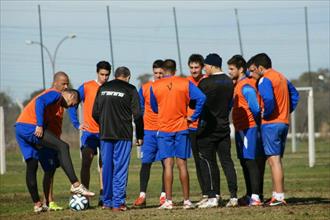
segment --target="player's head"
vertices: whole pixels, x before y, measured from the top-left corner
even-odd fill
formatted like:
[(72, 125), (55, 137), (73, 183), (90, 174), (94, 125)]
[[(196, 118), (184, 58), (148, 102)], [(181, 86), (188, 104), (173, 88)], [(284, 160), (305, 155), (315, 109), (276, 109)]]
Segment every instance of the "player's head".
[(115, 78), (121, 80), (128, 82), (129, 82), (131, 75), (130, 71), (127, 67), (123, 66), (122, 67), (118, 67), (115, 72)]
[(164, 73), (164, 69), (163, 71), (162, 66), (164, 61), (160, 59), (156, 60), (153, 63), (153, 72), (154, 80), (157, 80), (162, 78)]
[(97, 63), (96, 67), (97, 77), (97, 81), (101, 84), (102, 84), (108, 81), (111, 71), (111, 66), (109, 62), (105, 61), (101, 61)]
[(166, 59), (166, 61), (165, 59), (162, 65), (162, 69), (164, 70), (164, 75), (173, 75), (171, 76), (175, 75), (176, 71), (176, 62), (174, 60), (170, 59)]
[(64, 72), (62, 71), (58, 71), (60, 72), (55, 73), (53, 77), (53, 80), (52, 87), (59, 91), (61, 91), (61, 92), (68, 88), (69, 84), (69, 79), (68, 75)]
[(259, 53), (253, 57), (252, 64), (254, 64), (255, 68), (255, 70), (254, 72), (260, 76), (255, 76), (255, 78), (260, 78), (263, 74), (265, 70), (272, 68), (272, 62), (269, 56), (265, 53)]
[(79, 103), (79, 99), (80, 99), (78, 91), (74, 89), (67, 89), (63, 91), (62, 92), (62, 99), (61, 106), (65, 108), (67, 108), (75, 105)]
[(222, 67), (222, 59), (218, 54), (214, 53), (211, 53), (207, 55), (204, 61), (204, 69), (206, 74), (208, 75), (212, 75), (213, 73), (220, 72)]
[(245, 75), (246, 69), (246, 62), (244, 58), (240, 55), (235, 55), (227, 61), (229, 73), (231, 75), (232, 79), (236, 80), (243, 75)]
[(202, 76), (202, 70), (204, 66), (204, 59), (202, 55), (198, 54), (193, 54), (189, 57), (188, 62), (188, 64), (190, 72), (192, 77), (197, 80), (201, 78)]

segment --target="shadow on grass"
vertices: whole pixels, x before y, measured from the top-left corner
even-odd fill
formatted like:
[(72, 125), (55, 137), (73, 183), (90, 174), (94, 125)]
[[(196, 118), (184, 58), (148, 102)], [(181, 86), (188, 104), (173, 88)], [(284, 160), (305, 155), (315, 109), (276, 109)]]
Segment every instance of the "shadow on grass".
[(291, 197), (286, 199), (286, 202), (291, 205), (302, 205), (319, 204), (330, 204), (330, 198), (311, 197), (302, 197), (304, 198), (298, 197)]

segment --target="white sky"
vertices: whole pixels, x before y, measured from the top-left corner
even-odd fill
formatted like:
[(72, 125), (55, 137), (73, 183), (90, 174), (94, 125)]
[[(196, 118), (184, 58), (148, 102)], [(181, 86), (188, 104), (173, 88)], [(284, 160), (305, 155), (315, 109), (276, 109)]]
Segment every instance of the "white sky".
[[(76, 88), (83, 82), (95, 78), (95, 64), (101, 60), (110, 60), (110, 54), (107, 23), (106, 5), (110, 6), (115, 67), (125, 65), (131, 69), (133, 76), (132, 83), (137, 86), (137, 78), (141, 73), (151, 72), (151, 65), (154, 60), (160, 58), (172, 58), (178, 61), (172, 7), (176, 6), (183, 72), (188, 75), (187, 60), (191, 53), (199, 53), (205, 56), (214, 51), (222, 56), (224, 62), (223, 69), (227, 70), (226, 62), (231, 56), (240, 52), (239, 47), (234, 8), (238, 8), (242, 37), (244, 56), (248, 59), (253, 55), (260, 52), (267, 52), (271, 57), (275, 68), (283, 73), (290, 79), (298, 77), (301, 73), (307, 70), (306, 42), (304, 16), (304, 6), (308, 7), (311, 59), (312, 71), (321, 68), (329, 68), (330, 51), (329, 36), (329, 1), (7, 1), (1, 0), (0, 6), (0, 32), (1, 36), (0, 47), (0, 89), (8, 93), (15, 99), (24, 100), (33, 91), (42, 88), (42, 79), (40, 49), (37, 45), (26, 45), (24, 40), (32, 40), (39, 41), (37, 5), (41, 4), (44, 45), (53, 53), (58, 42), (66, 35), (70, 33), (75, 33), (77, 38), (65, 41), (60, 47), (56, 61), (56, 70), (63, 70), (69, 74), (72, 83)], [(49, 59), (44, 53), (47, 88), (52, 80), (51, 67)]]

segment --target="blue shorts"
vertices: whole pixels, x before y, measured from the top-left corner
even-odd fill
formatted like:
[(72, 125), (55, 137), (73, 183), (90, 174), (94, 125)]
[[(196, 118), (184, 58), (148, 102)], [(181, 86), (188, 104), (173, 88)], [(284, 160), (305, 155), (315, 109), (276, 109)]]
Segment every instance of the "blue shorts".
[(87, 147), (93, 149), (95, 156), (97, 153), (97, 147), (100, 147), (100, 138), (99, 133), (92, 133), (87, 131), (83, 131), (82, 133), (81, 140), (81, 150)]
[(142, 144), (141, 151), (141, 159), (142, 163), (151, 163), (156, 161), (159, 160), (158, 156), (158, 154), (157, 135), (158, 131), (154, 131), (146, 130), (144, 132), (143, 146)]
[(34, 134), (36, 126), (31, 124), (21, 123), (16, 123), (15, 125), (15, 129), (16, 139), (22, 154), (25, 160), (32, 158), (39, 160), (39, 150), (35, 147), (37, 143), (38, 145), (39, 140)]
[(240, 159), (251, 159), (253, 160), (260, 156), (264, 155), (263, 149), (261, 143), (261, 139), (260, 134), (258, 131), (258, 127), (252, 127), (254, 128), (249, 128), (235, 132), (235, 137), (237, 153), (237, 157)]
[(189, 135), (189, 130), (184, 130), (186, 131), (175, 132), (171, 133), (159, 132), (157, 138), (159, 154), (159, 159), (162, 160), (167, 158), (171, 158), (178, 157), (176, 158), (186, 159), (191, 157), (191, 147)]
[(39, 161), (42, 167), (42, 168), (45, 172), (49, 172), (54, 170), (60, 166), (60, 165), (57, 152), (56, 150), (45, 147), (44, 147), (39, 150)]
[(261, 125), (261, 133), (264, 150), (265, 151), (265, 155), (270, 156), (280, 155), (282, 158), (285, 149), (285, 145), (289, 126), (287, 124), (281, 123), (275, 123), (273, 124), (265, 124)]

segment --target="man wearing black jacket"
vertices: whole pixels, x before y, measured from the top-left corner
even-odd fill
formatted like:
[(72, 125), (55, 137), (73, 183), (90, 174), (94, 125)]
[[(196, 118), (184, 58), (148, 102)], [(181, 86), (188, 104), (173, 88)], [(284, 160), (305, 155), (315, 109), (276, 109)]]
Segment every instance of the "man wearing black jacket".
[(229, 116), (232, 100), (234, 87), (231, 78), (221, 70), (222, 60), (218, 54), (209, 54), (204, 61), (204, 68), (208, 77), (204, 79), (199, 83), (199, 87), (206, 96), (206, 100), (197, 132), (197, 143), (200, 153), (200, 163), (203, 182), (207, 190), (208, 200), (198, 206), (200, 208), (209, 208), (218, 206), (218, 202), (220, 194), (220, 175), (217, 163), (216, 155), (217, 153), (226, 178), (231, 196), (230, 200), (226, 206), (237, 206), (237, 178), (236, 173), (232, 159), (230, 150), (231, 146), (229, 120)]
[(126, 207), (125, 202), (128, 171), (133, 134), (132, 115), (136, 125), (136, 134), (139, 144), (142, 144), (143, 132), (143, 122), (139, 102), (139, 97), (135, 86), (129, 84), (130, 72), (127, 67), (118, 67), (115, 72), (115, 79), (105, 83), (100, 87), (94, 102), (93, 111), (93, 117), (100, 126), (101, 152), (103, 167), (102, 175), (103, 177), (103, 208), (112, 208), (113, 211), (125, 211)]

